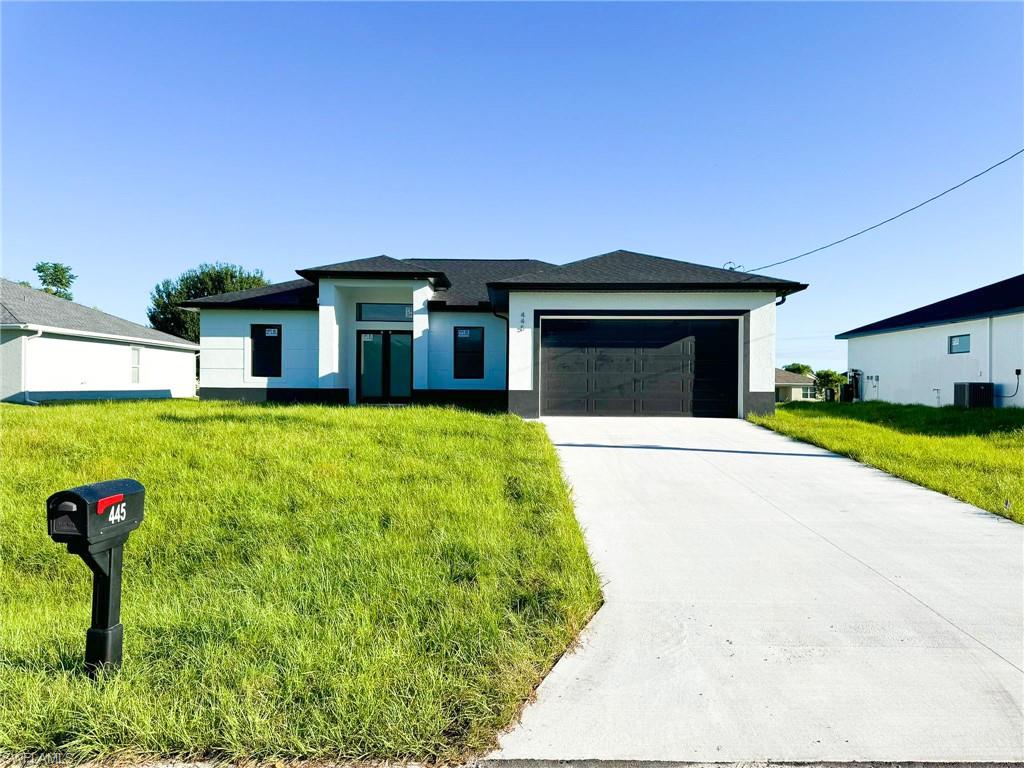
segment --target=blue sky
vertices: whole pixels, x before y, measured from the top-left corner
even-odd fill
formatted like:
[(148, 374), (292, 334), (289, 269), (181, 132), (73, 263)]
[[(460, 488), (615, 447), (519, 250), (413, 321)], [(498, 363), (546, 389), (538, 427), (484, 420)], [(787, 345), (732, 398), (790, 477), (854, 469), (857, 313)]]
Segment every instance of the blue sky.
[[(13, 4), (2, 8), (3, 276), (34, 279), (31, 268), (39, 259), (69, 262), (78, 275), (75, 299), (142, 323), (153, 284), (204, 261), (221, 260), (261, 268), (272, 281), (292, 279), (296, 268), (384, 253), (397, 257), (529, 257), (561, 262), (622, 248), (719, 266), (731, 260), (750, 268), (794, 255), (897, 213), (1024, 146), (1024, 6), (1018, 3), (718, 4)], [(812, 284), (779, 310), (779, 359), (843, 369), (846, 345), (831, 339), (836, 332), (1024, 271), (1024, 158), (1018, 158), (967, 187), (883, 229), (770, 273)]]

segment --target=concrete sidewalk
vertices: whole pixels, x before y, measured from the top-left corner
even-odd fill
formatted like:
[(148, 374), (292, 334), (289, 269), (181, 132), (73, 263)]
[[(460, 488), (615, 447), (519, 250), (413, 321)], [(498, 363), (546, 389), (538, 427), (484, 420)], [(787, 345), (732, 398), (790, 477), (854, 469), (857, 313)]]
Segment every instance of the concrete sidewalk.
[(606, 603), (584, 634), (579, 650), (561, 659), (492, 758), (502, 760), (751, 761), (1024, 761), (1024, 527), (832, 454), (734, 419), (545, 419), (575, 493), (577, 513), (605, 587)]

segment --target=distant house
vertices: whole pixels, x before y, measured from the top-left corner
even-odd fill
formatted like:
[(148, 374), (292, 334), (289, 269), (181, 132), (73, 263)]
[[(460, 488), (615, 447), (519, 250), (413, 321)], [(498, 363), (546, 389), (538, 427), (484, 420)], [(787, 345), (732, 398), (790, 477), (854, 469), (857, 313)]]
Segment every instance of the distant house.
[(190, 397), (195, 395), (195, 358), (199, 347), (185, 340), (4, 279), (0, 279), (0, 400), (25, 403), (55, 400)]
[(775, 373), (775, 401), (778, 403), (803, 400), (814, 400), (819, 399), (814, 377), (803, 375), (776, 368)]
[(1024, 387), (1020, 386), (1020, 373), (1024, 363), (1024, 273), (998, 282), (839, 334), (836, 338), (848, 341), (848, 365), (852, 374), (859, 372), (859, 399), (946, 406), (954, 402), (954, 384), (960, 382), (992, 382), (997, 406), (1024, 406)]

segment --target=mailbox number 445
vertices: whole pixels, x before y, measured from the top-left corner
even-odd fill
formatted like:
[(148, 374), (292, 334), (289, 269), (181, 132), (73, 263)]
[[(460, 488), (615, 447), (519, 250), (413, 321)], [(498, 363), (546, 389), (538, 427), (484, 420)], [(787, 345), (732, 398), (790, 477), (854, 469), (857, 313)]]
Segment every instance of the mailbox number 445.
[(126, 503), (122, 502), (111, 507), (108, 519), (110, 523), (116, 523), (123, 522), (126, 518)]

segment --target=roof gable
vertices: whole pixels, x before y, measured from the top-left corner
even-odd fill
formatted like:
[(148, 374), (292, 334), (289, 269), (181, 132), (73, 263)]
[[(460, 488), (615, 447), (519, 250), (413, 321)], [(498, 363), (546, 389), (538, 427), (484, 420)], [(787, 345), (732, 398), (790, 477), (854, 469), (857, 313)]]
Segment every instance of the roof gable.
[(837, 335), (836, 339), (845, 339), (858, 336), (952, 322), (1024, 311), (1024, 274), (1016, 276), (865, 325)]
[(76, 332), (128, 337), (148, 341), (190, 345), (189, 341), (56, 296), (0, 278), (0, 322), (5, 324), (29, 325), (50, 327)]
[(353, 260), (297, 270), (300, 276), (309, 280), (336, 277), (411, 279), (444, 279), (444, 273), (411, 261), (395, 259), (386, 255)]
[(449, 282), (448, 288), (441, 287), (433, 294), (432, 301), (443, 302), (445, 307), (454, 308), (489, 307), (488, 283), (526, 273), (553, 267), (553, 265), (534, 259), (420, 259), (415, 262), (423, 266), (443, 271)]
[(186, 309), (218, 308), (227, 309), (303, 309), (316, 310), (318, 302), (318, 288), (317, 283), (304, 279), (290, 281), (212, 296), (199, 298), (184, 302), (180, 306)]
[(689, 288), (694, 289), (764, 290), (769, 289), (785, 294), (802, 290), (808, 286), (797, 282), (623, 250), (615, 251), (495, 282), (495, 286), (512, 289), (525, 286), (536, 287), (580, 286), (618, 288), (657, 286), (673, 289)]

